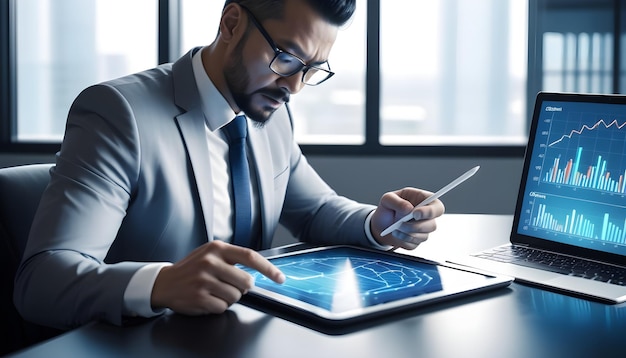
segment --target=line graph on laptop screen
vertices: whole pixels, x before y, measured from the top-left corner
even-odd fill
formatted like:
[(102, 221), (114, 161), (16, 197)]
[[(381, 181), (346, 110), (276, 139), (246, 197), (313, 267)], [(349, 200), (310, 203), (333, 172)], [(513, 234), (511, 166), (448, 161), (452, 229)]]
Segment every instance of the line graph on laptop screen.
[(518, 232), (564, 243), (615, 253), (626, 254), (626, 105), (577, 102), (543, 102), (532, 148), (532, 154), (522, 208), (522, 223), (518, 228)]

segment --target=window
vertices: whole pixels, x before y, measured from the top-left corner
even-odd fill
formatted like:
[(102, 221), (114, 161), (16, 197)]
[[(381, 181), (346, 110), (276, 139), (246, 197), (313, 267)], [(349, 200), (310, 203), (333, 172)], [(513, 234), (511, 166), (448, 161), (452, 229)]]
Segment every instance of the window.
[(333, 78), (319, 86), (312, 87), (308, 86), (303, 89), (300, 95), (292, 97), (292, 110), (295, 118), (296, 138), (301, 144), (363, 144), (365, 140), (365, 81), (366, 37), (367, 29), (366, 25), (367, 5), (366, 0), (357, 0), (357, 11), (354, 17), (340, 32), (328, 60), (332, 69), (336, 74)]
[[(341, 29), (329, 59), (331, 69), (337, 74), (320, 86), (306, 86), (299, 95), (292, 97), (290, 105), (296, 121), (295, 126), (296, 138), (300, 144), (363, 144), (365, 132), (365, 53), (367, 0), (357, 0), (357, 11), (353, 19)], [(195, 46), (207, 45), (213, 41), (217, 32), (223, 1), (208, 2), (204, 0), (182, 0), (181, 7), (182, 53)]]
[[(529, 4), (545, 0), (434, 0), (428, 1), (396, 0), (357, 0), (357, 14), (342, 30), (328, 60), (336, 74), (331, 80), (318, 87), (305, 87), (301, 95), (292, 97), (291, 107), (296, 119), (296, 139), (305, 147), (352, 153), (390, 153), (399, 148), (415, 150), (421, 147), (476, 146), (524, 146), (526, 138), (527, 114), (527, 39)], [(210, 44), (215, 37), (224, 1), (187, 0), (9, 0), (4, 10), (14, 8), (15, 17), (7, 16), (12, 25), (9, 36), (2, 34), (2, 47), (15, 52), (1, 59), (3, 75), (15, 68), (15, 95), (2, 92), (2, 101), (14, 109), (2, 111), (0, 143), (58, 143), (62, 138), (66, 116), (72, 101), (82, 89), (92, 84), (153, 67), (160, 61), (173, 60), (191, 48)], [(11, 34), (16, 46), (11, 45)]]
[(81, 90), (89, 85), (155, 66), (157, 59), (157, 3), (153, 0), (20, 0), (15, 2), (16, 7), (17, 141), (60, 141), (63, 135), (65, 122), (71, 103)]
[[(518, 0), (484, 0), (432, 1), (394, 0), (380, 3), (380, 114), (381, 130), (379, 140), (382, 145), (525, 144), (526, 120), (525, 110), (527, 54), (527, 2)], [(306, 87), (301, 94), (292, 98), (292, 108), (296, 121), (297, 141), (302, 144), (348, 144), (357, 145), (365, 143), (366, 66), (367, 0), (357, 0), (357, 12), (353, 20), (340, 32), (329, 61), (337, 75), (320, 87)], [(182, 5), (182, 34), (183, 52), (196, 45), (208, 44), (214, 38), (223, 5), (222, 1), (210, 4), (202, 0), (183, 0)], [(475, 97), (476, 92), (485, 92), (481, 99)], [(478, 27), (475, 18), (484, 19)]]
[(188, 0), (182, 0), (180, 4), (181, 43), (180, 55), (181, 56), (192, 48), (199, 46), (204, 46), (210, 44), (215, 38), (217, 34), (219, 22), (224, 4), (224, 1)]
[(615, 35), (616, 27), (624, 13), (624, 1), (604, 0), (581, 0), (574, 2), (559, 0), (545, 0), (537, 2), (534, 8), (536, 21), (535, 36), (537, 58), (536, 62), (537, 72), (541, 73), (540, 80), (535, 86), (546, 91), (584, 92), (591, 93), (620, 93), (620, 83), (614, 75), (614, 69), (623, 68), (625, 63), (619, 63), (619, 52), (614, 51), (621, 47), (620, 37)]
[(480, 1), (452, 0), (429, 1), (396, 0), (381, 2), (381, 96), (380, 115), (381, 125), (380, 142), (389, 145), (517, 144), (522, 146), (526, 141), (526, 115), (525, 110), (527, 54), (527, 2), (518, 0), (484, 0)]

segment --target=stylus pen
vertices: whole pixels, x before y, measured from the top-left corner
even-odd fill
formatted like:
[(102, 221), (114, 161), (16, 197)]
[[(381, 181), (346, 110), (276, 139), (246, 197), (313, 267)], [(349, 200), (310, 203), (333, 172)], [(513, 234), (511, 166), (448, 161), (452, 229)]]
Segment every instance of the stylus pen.
[[(456, 179), (433, 194), (425, 199), (414, 207), (414, 209), (420, 207), (427, 205), (440, 197), (460, 184), (475, 174), (479, 170), (480, 166), (476, 166), (463, 174)], [(408, 221), (413, 219), (413, 209), (410, 213), (403, 217), (383, 231), (382, 230), (381, 236), (385, 236), (391, 233), (395, 230), (399, 228), (402, 224)]]

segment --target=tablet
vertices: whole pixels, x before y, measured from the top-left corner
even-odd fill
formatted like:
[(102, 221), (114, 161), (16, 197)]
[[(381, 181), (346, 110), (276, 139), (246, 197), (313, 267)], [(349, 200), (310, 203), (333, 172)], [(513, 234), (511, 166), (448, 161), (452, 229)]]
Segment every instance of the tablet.
[(256, 271), (240, 266), (254, 277), (255, 284), (248, 295), (297, 311), (307, 313), (324, 321), (335, 322), (352, 321), (378, 314), (432, 303), (451, 298), (509, 285), (513, 279), (507, 276), (488, 273), (461, 266), (440, 263), (404, 255), (349, 246), (330, 246), (292, 252), (267, 258), (284, 273), (286, 279), (283, 284), (277, 284)]

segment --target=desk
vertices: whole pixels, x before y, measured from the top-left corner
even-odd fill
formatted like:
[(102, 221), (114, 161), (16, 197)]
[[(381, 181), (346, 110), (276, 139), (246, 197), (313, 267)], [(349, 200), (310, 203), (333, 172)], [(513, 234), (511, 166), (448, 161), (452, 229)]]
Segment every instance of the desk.
[[(514, 283), (510, 287), (414, 310), (375, 320), (351, 331), (340, 334), (327, 334), (236, 303), (223, 315), (196, 317), (168, 314), (132, 327), (117, 327), (103, 323), (90, 324), (18, 353), (14, 357), (85, 357), (89, 356), (194, 357), (377, 357), (609, 357), (626, 356), (626, 305), (607, 305)], [(437, 259), (472, 252), (508, 241), (512, 216), (446, 214), (438, 222), (438, 230), (414, 252), (400, 252)]]

